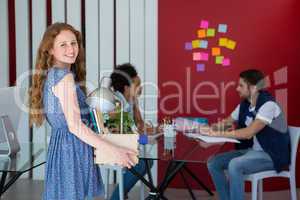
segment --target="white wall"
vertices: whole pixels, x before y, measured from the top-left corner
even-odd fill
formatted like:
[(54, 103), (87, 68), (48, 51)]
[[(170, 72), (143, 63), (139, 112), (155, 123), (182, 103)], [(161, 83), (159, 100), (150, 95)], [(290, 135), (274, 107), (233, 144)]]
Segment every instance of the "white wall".
[(1, 74), (0, 83), (0, 88), (5, 87), (7, 87), (9, 84), (9, 68), (8, 45), (8, 7), (7, 0), (1, 0), (0, 3), (0, 50), (0, 76)]
[(66, 22), (65, 15), (65, 8), (66, 0), (52, 0), (51, 3), (52, 10), (50, 11), (52, 11), (51, 16), (52, 14), (52, 23), (59, 22)]
[[(19, 0), (15, 0), (15, 12), (16, 14), (15, 19), (16, 47), (16, 76), (17, 80), (16, 85), (20, 87), (27, 88), (29, 87), (29, 79), (25, 77), (29, 71), (30, 67), (30, 63), (29, 36), (29, 9), (27, 1)], [(23, 130), (21, 135), (19, 135), (21, 141), (29, 141), (29, 119), (27, 114), (21, 121)]]
[[(44, 32), (46, 29), (46, 0), (32, 0), (32, 53), (32, 68), (34, 69), (35, 62), (38, 48)], [(38, 128), (34, 127), (33, 130), (33, 141), (36, 142), (40, 143), (44, 143), (46, 142), (47, 132), (46, 130), (47, 124), (46, 120), (42, 126)], [(44, 175), (44, 166), (40, 167), (33, 171), (33, 178), (36, 179), (43, 179)], [(42, 156), (41, 159), (43, 159)]]

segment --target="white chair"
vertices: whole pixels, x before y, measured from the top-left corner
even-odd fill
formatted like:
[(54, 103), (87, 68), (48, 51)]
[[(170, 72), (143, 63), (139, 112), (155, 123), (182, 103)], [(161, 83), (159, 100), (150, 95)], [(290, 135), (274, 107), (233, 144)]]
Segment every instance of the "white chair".
[(119, 196), (120, 200), (124, 200), (124, 193), (123, 176), (123, 167), (116, 165), (101, 165), (100, 167), (102, 172), (104, 185), (105, 195), (105, 199), (108, 199), (109, 197), (108, 193), (109, 189), (109, 180), (110, 172), (111, 170), (116, 172), (117, 178), (117, 183), (119, 183)]
[(297, 200), (296, 187), (296, 159), (297, 151), (300, 135), (300, 127), (295, 127), (289, 126), (289, 132), (291, 140), (291, 163), (289, 167), (289, 170), (285, 170), (278, 173), (274, 170), (263, 171), (245, 176), (245, 180), (247, 181), (251, 181), (252, 195), (251, 199), (256, 200), (258, 195), (259, 200), (262, 200), (263, 186), (263, 180), (264, 178), (277, 177), (284, 177), (289, 178), (291, 194), (291, 199), (293, 200)]
[[(123, 174), (124, 172), (123, 167), (115, 165), (116, 166), (108, 165), (101, 165), (101, 167), (100, 167), (103, 171), (102, 170), (102, 174), (104, 178), (103, 183), (104, 181), (105, 199), (107, 199), (109, 198), (108, 194), (109, 188), (110, 171), (115, 171), (117, 176), (117, 182), (119, 185), (119, 196), (120, 200), (124, 200), (124, 191), (123, 178)], [(144, 184), (140, 181), (139, 181), (141, 185), (140, 188), (140, 199), (143, 200), (144, 198), (144, 191), (145, 193)]]
[[(100, 167), (102, 172), (104, 185), (105, 195), (105, 199), (107, 199), (109, 198), (108, 194), (109, 188), (110, 171), (116, 172), (117, 180), (118, 185), (119, 183), (119, 198), (120, 200), (124, 200), (124, 191), (123, 178), (124, 168), (120, 166), (116, 165), (100, 165)], [(144, 200), (146, 198), (144, 197), (145, 189), (144, 184), (140, 181), (139, 181), (141, 185), (140, 188), (140, 200)], [(144, 155), (145, 150), (145, 146), (142, 146), (141, 151), (142, 149), (141, 154)]]

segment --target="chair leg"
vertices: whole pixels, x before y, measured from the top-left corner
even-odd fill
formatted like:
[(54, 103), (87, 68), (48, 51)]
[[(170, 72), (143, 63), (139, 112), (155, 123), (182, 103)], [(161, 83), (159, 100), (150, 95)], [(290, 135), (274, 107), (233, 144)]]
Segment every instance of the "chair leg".
[(145, 198), (144, 193), (145, 195), (145, 187), (143, 183), (143, 182), (140, 181), (140, 200), (144, 200)]
[(291, 195), (291, 199), (293, 200), (297, 200), (297, 196), (296, 185), (295, 175), (291, 175), (289, 179), (290, 185)]
[(119, 182), (118, 180), (119, 188), (119, 198), (120, 200), (124, 200), (124, 189), (123, 174), (123, 170), (121, 167), (117, 169), (117, 174), (118, 178)]
[(263, 180), (259, 180), (258, 183), (258, 199), (261, 200), (263, 199)]
[(108, 199), (109, 185), (109, 179), (110, 173), (110, 169), (106, 168), (103, 170), (104, 174), (103, 173), (104, 181), (104, 190), (105, 192), (104, 199)]
[(256, 180), (252, 180), (251, 183), (251, 189), (252, 193), (251, 197), (252, 195), (251, 200), (257, 200), (257, 188), (258, 190), (257, 185), (258, 181)]

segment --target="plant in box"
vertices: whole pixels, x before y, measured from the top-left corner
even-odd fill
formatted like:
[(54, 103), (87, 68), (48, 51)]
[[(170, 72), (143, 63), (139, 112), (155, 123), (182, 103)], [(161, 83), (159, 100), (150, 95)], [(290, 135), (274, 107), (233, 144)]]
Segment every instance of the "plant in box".
[[(139, 135), (135, 133), (135, 131), (130, 128), (134, 126), (134, 123), (129, 113), (125, 112), (123, 112), (123, 134), (120, 133), (121, 117), (121, 109), (116, 106), (115, 110), (109, 115), (106, 113), (103, 118), (106, 126), (103, 130), (107, 128), (110, 131), (103, 131), (104, 134), (101, 134), (101, 137), (106, 140), (110, 142), (119, 146), (138, 151), (138, 143)], [(115, 164), (114, 161), (114, 155), (109, 155), (109, 152), (105, 152), (105, 150), (100, 147), (100, 148), (95, 149), (95, 163), (100, 164)], [(138, 157), (135, 156), (130, 159), (136, 164), (138, 163)]]
[[(120, 132), (121, 120), (121, 107), (119, 102), (117, 102), (114, 111), (109, 113), (110, 114), (106, 114), (104, 118), (105, 118), (104, 123), (107, 128), (113, 133), (118, 133)], [(123, 112), (123, 133), (128, 134), (133, 134), (134, 132), (134, 121), (130, 113), (128, 112)]]
[[(106, 87), (99, 87), (89, 94), (86, 101), (88, 105), (92, 108), (93, 112), (92, 118), (94, 119), (97, 129), (101, 134), (102, 138), (110, 142), (119, 146), (128, 148), (133, 150), (138, 151), (138, 141), (139, 135), (133, 132), (135, 131), (130, 127), (134, 127), (134, 123), (132, 118), (129, 113), (121, 112), (122, 108), (121, 105), (113, 91)], [(95, 163), (100, 164), (115, 164), (114, 155), (109, 155), (109, 152), (105, 152), (105, 148), (100, 147), (95, 150)], [(131, 160), (138, 164), (138, 157), (134, 156)], [(123, 131), (119, 128), (122, 123), (123, 125)], [(105, 122), (106, 127), (103, 126)], [(115, 134), (111, 134), (112, 131)], [(110, 128), (108, 131), (107, 127)], [(122, 132), (125, 134), (120, 134)], [(123, 123), (120, 122), (123, 121)]]

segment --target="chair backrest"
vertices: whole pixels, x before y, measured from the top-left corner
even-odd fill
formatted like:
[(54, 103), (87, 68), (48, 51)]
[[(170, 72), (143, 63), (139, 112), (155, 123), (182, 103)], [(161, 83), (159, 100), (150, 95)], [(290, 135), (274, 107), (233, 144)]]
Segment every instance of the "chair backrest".
[[(7, 115), (4, 116), (0, 116), (0, 125), (2, 126), (1, 135), (1, 142), (5, 142), (8, 146), (8, 151), (3, 150), (5, 151), (0, 152), (0, 154), (3, 154), (14, 155), (20, 150), (20, 146), (16, 132), (14, 130), (12, 123), (10, 119)], [(3, 141), (3, 137), (5, 138)]]
[(289, 131), (291, 142), (291, 161), (290, 170), (294, 172), (295, 172), (296, 162), (297, 151), (299, 142), (300, 134), (300, 127), (289, 126)]

